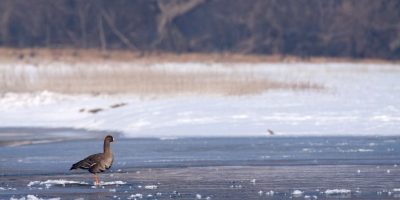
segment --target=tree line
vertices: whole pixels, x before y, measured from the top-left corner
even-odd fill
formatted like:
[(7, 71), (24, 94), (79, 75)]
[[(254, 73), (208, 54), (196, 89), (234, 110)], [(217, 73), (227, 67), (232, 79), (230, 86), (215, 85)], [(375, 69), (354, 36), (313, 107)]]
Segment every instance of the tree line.
[(400, 1), (396, 0), (118, 0), (114, 1), (104, 0), (0, 0), (0, 46), (23, 48), (30, 47), (69, 48), (98, 48), (104, 51), (111, 49), (125, 49), (143, 52), (163, 51), (180, 53), (191, 52), (219, 53), (226, 52), (245, 54), (262, 54), (295, 55), (304, 57), (313, 56), (400, 59)]

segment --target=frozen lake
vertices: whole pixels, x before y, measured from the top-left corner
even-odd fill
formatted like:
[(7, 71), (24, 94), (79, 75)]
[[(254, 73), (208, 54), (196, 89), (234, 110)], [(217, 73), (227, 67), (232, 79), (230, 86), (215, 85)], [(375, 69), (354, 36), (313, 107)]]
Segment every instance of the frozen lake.
[(204, 199), (287, 199), (291, 198), (322, 199), (328, 198), (377, 199), (392, 199), (400, 196), (399, 176), (400, 172), (400, 137), (255, 137), (253, 138), (189, 138), (168, 140), (154, 139), (138, 139), (116, 138), (116, 142), (112, 143), (115, 159), (112, 170), (101, 175), (103, 186), (93, 187), (92, 176), (86, 172), (70, 172), (69, 167), (76, 161), (90, 154), (99, 152), (102, 148), (102, 139), (75, 140), (20, 146), (0, 146), (0, 199), (28, 197), (29, 194), (39, 198), (84, 199), (110, 198), (117, 199), (175, 199), (195, 199), (200, 197)]
[[(37, 66), (21, 63), (1, 63), (0, 68), (3, 78), (0, 83), (5, 92), (0, 94), (0, 199), (147, 199), (323, 199), (340, 198), (363, 199), (392, 199), (400, 197), (400, 136), (400, 69), (398, 64), (369, 63), (212, 63), (166, 63), (142, 66), (114, 63), (83, 63), (72, 65), (65, 63), (51, 63)], [(113, 134), (117, 140), (112, 145), (116, 159), (111, 170), (100, 177), (104, 181), (100, 187), (94, 187), (90, 173), (69, 171), (71, 164), (102, 149), (102, 140), (106, 134)], [(90, 90), (105, 87), (112, 93), (79, 93), (80, 89)], [(40, 90), (48, 87), (56, 89), (62, 85), (67, 93)], [(163, 93), (165, 89), (171, 89), (170, 93)], [(6, 92), (11, 88), (18, 92)]]

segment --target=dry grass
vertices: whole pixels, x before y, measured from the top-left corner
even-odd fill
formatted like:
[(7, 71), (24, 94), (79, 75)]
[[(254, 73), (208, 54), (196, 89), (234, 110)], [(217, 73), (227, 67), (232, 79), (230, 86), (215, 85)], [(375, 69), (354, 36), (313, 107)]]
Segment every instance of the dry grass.
[[(13, 64), (18, 63), (28, 64), (33, 67), (29, 70), (16, 71), (13, 67), (0, 68), (0, 92), (34, 92), (46, 90), (55, 92), (72, 94), (89, 93), (95, 94), (104, 93), (110, 94), (121, 93), (129, 93), (143, 95), (202, 94), (239, 95), (257, 94), (269, 90), (322, 90), (323, 86), (307, 82), (287, 82), (275, 81), (259, 75), (255, 72), (245, 73), (236, 71), (216, 70), (176, 72), (167, 70), (149, 68), (147, 64), (165, 62), (183, 62), (187, 61), (196, 62), (212, 62), (215, 57), (203, 55), (186, 55), (181, 58), (177, 55), (162, 55), (146, 57), (127, 52), (112, 52), (111, 57), (104, 57), (100, 52), (92, 50), (77, 53), (73, 50), (56, 50), (42, 49), (29, 52), (33, 50), (10, 50), (0, 49), (0, 55), (9, 55), (8, 60), (2, 60)], [(231, 55), (229, 60), (236, 62), (245, 62), (255, 61), (256, 57), (245, 58), (241, 56)], [(100, 63), (109, 67), (98, 67)], [(126, 66), (128, 62), (133, 64)]]
[(94, 94), (103, 93), (113, 94), (118, 93), (131, 93), (145, 95), (154, 95), (161, 94), (163, 95), (192, 93), (209, 94), (238, 95), (255, 94), (274, 89), (281, 89), (298, 90), (321, 89), (324, 87), (314, 84), (305, 82), (295, 83), (288, 83), (272, 81), (265, 79), (256, 78), (251, 75), (245, 75), (237, 73), (231, 73), (227, 74), (220, 72), (175, 73), (163, 71), (158, 71), (142, 69), (128, 69), (124, 70), (107, 71), (99, 70), (82, 70), (66, 74), (39, 74), (35, 80), (23, 75), (10, 78), (8, 82), (0, 82), (0, 87), (2, 91), (15, 92), (34, 92), (46, 90), (62, 93), (70, 93), (74, 94), (85, 93), (90, 93)]
[(336, 62), (355, 63), (399, 63), (399, 61), (376, 59), (370, 59), (366, 58), (362, 59), (358, 59), (342, 57), (341, 58), (333, 57), (309, 57), (305, 58), (296, 56), (285, 55), (260, 55), (225, 53), (214, 53), (210, 54), (206, 53), (187, 53), (183, 54), (161, 53), (141, 53), (130, 51), (113, 50), (111, 51), (103, 52), (96, 49), (54, 49), (44, 48), (24, 49), (0, 48), (0, 59), (12, 61), (36, 63), (46, 60), (50, 62), (54, 61), (58, 61), (74, 63), (78, 62), (98, 62), (99, 60), (108, 61), (147, 63), (174, 62), (195, 62), (218, 63), (270, 63), (295, 62), (318, 63)]

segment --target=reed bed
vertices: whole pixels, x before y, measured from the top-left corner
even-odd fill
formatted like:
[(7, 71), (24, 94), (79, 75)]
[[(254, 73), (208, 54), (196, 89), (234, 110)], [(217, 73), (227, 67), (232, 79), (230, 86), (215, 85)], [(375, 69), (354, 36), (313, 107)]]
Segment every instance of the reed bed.
[[(2, 59), (0, 66), (0, 92), (37, 92), (46, 90), (54, 92), (70, 94), (118, 94), (125, 93), (141, 95), (201, 94), (239, 95), (258, 94), (270, 90), (322, 90), (324, 86), (306, 81), (277, 81), (268, 76), (260, 75), (257, 70), (243, 71), (227, 67), (223, 70), (216, 68), (201, 70), (174, 70), (150, 67), (155, 64), (172, 63), (182, 64), (182, 62), (207, 63), (214, 62), (216, 57), (210, 55), (208, 60), (205, 56), (182, 56), (181, 60), (178, 55), (160, 56), (142, 57), (136, 54), (123, 52), (113, 52), (108, 59), (98, 52), (87, 51), (83, 52), (68, 50), (34, 50), (7, 51), (0, 49), (3, 56), (8, 55), (7, 59)], [(242, 60), (242, 56), (232, 57), (232, 61)], [(255, 59), (255, 56), (248, 59)]]

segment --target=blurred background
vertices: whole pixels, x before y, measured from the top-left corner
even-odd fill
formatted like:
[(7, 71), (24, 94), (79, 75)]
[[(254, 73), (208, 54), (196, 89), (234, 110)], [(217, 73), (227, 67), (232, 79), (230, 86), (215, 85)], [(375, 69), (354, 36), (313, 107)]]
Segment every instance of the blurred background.
[(40, 0), (33, 2), (18, 0), (1, 0), (0, 5), (0, 117), (3, 127), (71, 128), (95, 131), (114, 131), (128, 137), (244, 136), (341, 135), (398, 135), (400, 115), (399, 101), (400, 85), (398, 60), (400, 56), (400, 2), (396, 0), (234, 0), (146, 0), (116, 1)]
[(400, 59), (400, 2), (396, 0), (322, 0), (234, 0), (140, 0), (124, 1), (90, 0), (86, 1), (68, 0), (40, 0), (33, 2), (27, 2), (23, 0), (1, 0), (0, 5), (0, 43), (1, 47), (26, 48), (61, 48), (100, 49), (104, 51), (115, 49), (132, 50), (143, 54), (151, 52), (189, 53), (187, 52), (254, 54), (286, 56), (293, 55), (303, 57), (318, 56), (360, 58)]

